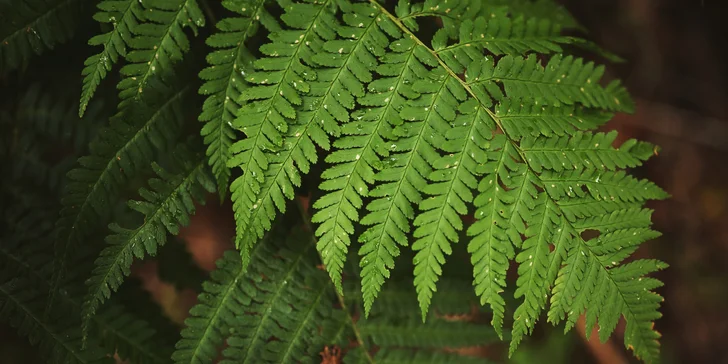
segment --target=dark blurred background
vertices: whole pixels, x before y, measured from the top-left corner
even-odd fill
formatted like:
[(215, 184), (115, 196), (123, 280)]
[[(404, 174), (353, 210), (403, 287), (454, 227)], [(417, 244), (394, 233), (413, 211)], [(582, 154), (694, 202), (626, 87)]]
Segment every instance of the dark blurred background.
[[(665, 235), (644, 245), (637, 254), (641, 257), (653, 257), (666, 261), (671, 267), (657, 275), (666, 285), (658, 291), (665, 297), (663, 316), (655, 325), (662, 334), (663, 363), (728, 363), (728, 195), (728, 169), (724, 167), (728, 156), (728, 59), (728, 1), (710, 0), (562, 0), (564, 4), (589, 32), (588, 38), (624, 58), (628, 62), (608, 65), (608, 77), (622, 79), (637, 101), (637, 112), (633, 115), (618, 115), (606, 128), (619, 130), (622, 139), (637, 138), (657, 144), (662, 148), (658, 156), (637, 172), (640, 176), (655, 181), (673, 196), (670, 200), (653, 203), (655, 228)], [(563, 336), (560, 330), (541, 323), (533, 339), (521, 348), (514, 361), (524, 363), (624, 363), (636, 361), (624, 348), (618, 335), (605, 344), (599, 344), (598, 339), (585, 340), (583, 328)], [(191, 225), (181, 235), (202, 267), (212, 270), (214, 261), (229, 245), (229, 238), (234, 230), (229, 207), (212, 203), (199, 210)], [(180, 323), (194, 299), (194, 292), (177, 290), (156, 278), (154, 266), (150, 263), (137, 268), (137, 275), (149, 277), (145, 284), (172, 317)], [(0, 363), (27, 363), (29, 347), (11, 331), (0, 326)], [(490, 348), (484, 347), (473, 353), (487, 354)]]
[[(655, 325), (662, 334), (663, 363), (728, 363), (728, 195), (728, 106), (728, 43), (725, 38), (728, 33), (727, 1), (711, 0), (568, 0), (563, 3), (590, 32), (590, 38), (605, 48), (625, 58), (628, 62), (609, 67), (614, 76), (623, 80), (637, 102), (637, 112), (633, 115), (620, 115), (607, 126), (619, 130), (623, 137), (634, 137), (656, 143), (662, 147), (660, 154), (641, 169), (642, 175), (656, 182), (672, 195), (672, 199), (651, 204), (656, 229), (664, 233), (662, 237), (644, 245), (638, 254), (658, 258), (672, 265), (658, 276), (666, 285), (658, 291), (664, 296), (663, 317)], [(622, 343), (614, 342), (621, 349)]]

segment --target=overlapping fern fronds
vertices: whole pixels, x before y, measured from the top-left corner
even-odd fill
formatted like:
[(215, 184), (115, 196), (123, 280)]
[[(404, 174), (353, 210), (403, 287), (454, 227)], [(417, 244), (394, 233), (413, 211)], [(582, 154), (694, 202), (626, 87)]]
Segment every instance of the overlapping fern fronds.
[(246, 73), (253, 70), (252, 63), (255, 59), (247, 44), (257, 33), (261, 25), (271, 32), (281, 29), (277, 21), (265, 8), (266, 0), (245, 1), (245, 6), (241, 7), (239, 1), (223, 1), (223, 6), (239, 16), (221, 19), (216, 26), (219, 31), (208, 38), (207, 44), (216, 49), (206, 57), (210, 66), (200, 72), (200, 78), (206, 80), (200, 90), (201, 94), (209, 95), (204, 104), (199, 119), (205, 123), (201, 130), (206, 146), (208, 144), (207, 155), (218, 183), (218, 192), (222, 200), (227, 192), (231, 173), (226, 164), (231, 157), (230, 148), (235, 138), (233, 124), (237, 111), (241, 106), (240, 95), (249, 86), (245, 79)]
[(158, 177), (149, 180), (150, 189), (139, 190), (144, 201), (129, 201), (129, 207), (145, 215), (143, 224), (135, 229), (126, 229), (114, 224), (110, 225), (113, 234), (107, 237), (108, 246), (102, 251), (95, 264), (96, 266), (87, 282), (88, 290), (82, 312), (85, 331), (99, 306), (122, 284), (124, 277), (129, 275), (133, 258), (143, 259), (146, 255), (154, 256), (159, 248), (166, 243), (167, 232), (177, 234), (181, 226), (188, 225), (190, 215), (195, 211), (195, 203), (205, 203), (205, 192), (214, 192), (214, 187), (205, 162), (200, 156), (196, 157), (183, 147), (175, 151), (174, 162), (179, 172), (170, 172), (155, 164), (151, 165)]
[(173, 63), (182, 60), (184, 52), (189, 50), (189, 42), (183, 28), (188, 26), (196, 35), (198, 27), (204, 26), (205, 20), (196, 0), (105, 0), (98, 5), (99, 10), (94, 17), (99, 23), (110, 24), (114, 27), (109, 31), (91, 38), (88, 44), (103, 47), (100, 53), (91, 56), (85, 61), (82, 73), (84, 77), (79, 110), (79, 115), (83, 115), (88, 104), (100, 83), (120, 57), (124, 57), (128, 63), (119, 70), (123, 78), (118, 85), (122, 108), (138, 100), (149, 85), (155, 85), (152, 79), (169, 75)]
[[(500, 334), (506, 307), (500, 295), (506, 285), (505, 274), (511, 260), (520, 264), (516, 295), (526, 300), (515, 311), (512, 350), (533, 327), (551, 293), (554, 307), (566, 302), (572, 319), (585, 310), (604, 321), (607, 333), (618, 316), (628, 317), (629, 344), (640, 357), (653, 361), (656, 334), (644, 330), (657, 315), (638, 316), (633, 312), (656, 311), (651, 299), (630, 299), (626, 292), (638, 287), (653, 289), (655, 284), (620, 287), (618, 263), (596, 266), (601, 256), (581, 238), (583, 211), (572, 204), (565, 213), (559, 204), (576, 198), (590, 200), (612, 215), (598, 217), (605, 224), (619, 226), (618, 217), (630, 214), (621, 207), (604, 207), (613, 203), (639, 203), (668, 196), (653, 184), (630, 177), (622, 169), (638, 166), (653, 154), (654, 145), (630, 141), (613, 148), (616, 134), (592, 134), (587, 131), (604, 123), (613, 112), (632, 112), (634, 105), (623, 87), (615, 81), (603, 86), (600, 81), (605, 68), (563, 53), (562, 45), (580, 41), (560, 35), (560, 27), (577, 27), (560, 16), (527, 17), (528, 8), (501, 4), (508, 11), (494, 12), (489, 18), (478, 16), (478, 5), (462, 2), (411, 4), (401, 1), (393, 13), (377, 3), (334, 6), (328, 3), (295, 4), (283, 10), (299, 10), (301, 23), (283, 17), (285, 30), (272, 33), (273, 42), (260, 48), (270, 57), (256, 61), (257, 68), (266, 70), (249, 76), (247, 81), (261, 84), (244, 92), (241, 100), (253, 101), (241, 109), (239, 125), (247, 137), (233, 147), (238, 154), (230, 165), (243, 168), (243, 174), (232, 186), (243, 264), (249, 260), (250, 240), (260, 237), (300, 179), (294, 166), (281, 184), (273, 156), (284, 156), (309, 134), (326, 150), (333, 137), (321, 188), (328, 193), (315, 202), (318, 244), (325, 266), (340, 292), (341, 271), (363, 207), (370, 211), (360, 222), (371, 227), (359, 236), (365, 313), (369, 311), (401, 248), (413, 237), (415, 285), (424, 319), (444, 264), (465, 227), (463, 216), (474, 212), (477, 222), (468, 229), (477, 294), (494, 309), (493, 324)], [(593, 312), (603, 297), (563, 285), (565, 274), (576, 287), (603, 284), (624, 297), (616, 309)], [(340, 128), (327, 128), (328, 133), (312, 132), (305, 118), (303, 130), (296, 128), (307, 115), (323, 109), (342, 122)], [(419, 38), (416, 19), (424, 15), (441, 17), (443, 26), (429, 46)], [(319, 80), (347, 81), (337, 103), (322, 100), (310, 85)], [(304, 173), (316, 156), (304, 148), (297, 164)], [(664, 266), (645, 262), (641, 273), (648, 273)], [(330, 19), (330, 11), (342, 12), (343, 23)], [(352, 53), (367, 64), (351, 64), (347, 61)], [(305, 51), (321, 49), (318, 60)], [(366, 44), (368, 52), (357, 53), (358, 44)], [(321, 118), (321, 126), (328, 126), (333, 119)], [(552, 54), (545, 61), (535, 53)], [(292, 130), (296, 133), (290, 141), (284, 136)], [(577, 253), (587, 257), (587, 261), (575, 260)], [(269, 187), (277, 188), (269, 201)], [(348, 69), (358, 77), (346, 78)], [(573, 302), (577, 292), (584, 297)]]
[(26, 0), (16, 2), (4, 1), (0, 3), (0, 74), (4, 74), (17, 68), (24, 67), (33, 55), (38, 55), (63, 43), (67, 42), (72, 36), (80, 21), (80, 16), (84, 14), (84, 2), (79, 0)]
[(67, 261), (75, 248), (108, 213), (121, 185), (140, 170), (147, 168), (151, 165), (155, 150), (164, 150), (175, 142), (184, 119), (181, 114), (190, 94), (190, 87), (183, 87), (173, 91), (165, 87), (160, 89), (155, 103), (142, 104), (119, 113), (112, 118), (110, 125), (104, 128), (90, 146), (90, 155), (79, 158), (80, 167), (74, 169), (68, 173), (69, 181), (62, 200), (64, 207), (61, 211), (57, 226), (55, 270), (55, 281), (48, 304), (53, 303), (53, 296), (66, 272)]
[[(122, 57), (117, 114), (98, 133), (63, 184), (59, 178), (67, 163), (53, 169), (40, 138), (58, 139), (80, 151), (94, 128), (44, 118), (43, 109), (67, 118), (69, 109), (31, 94), (26, 103), (38, 108), (16, 118), (33, 121), (21, 127), (3, 112), (0, 125), (12, 132), (1, 137), (0, 158), (13, 162), (8, 180), (1, 183), (3, 237), (0, 316), (42, 347), (42, 354), (58, 362), (103, 362), (112, 353), (133, 362), (213, 363), (222, 354), (222, 363), (315, 362), (321, 351), (337, 349), (345, 362), (432, 363), (467, 360), (441, 350), (509, 338), (511, 354), (542, 317), (569, 330), (585, 314), (587, 331), (598, 324), (602, 341), (610, 336), (622, 317), (626, 321), (624, 342), (640, 358), (653, 363), (659, 356), (658, 334), (653, 328), (662, 298), (653, 291), (662, 284), (648, 275), (667, 266), (658, 260), (631, 258), (641, 244), (658, 236), (645, 203), (668, 195), (652, 182), (630, 175), (658, 151), (651, 143), (620, 139), (616, 132), (596, 132), (617, 112), (633, 112), (635, 104), (619, 81), (604, 81), (605, 68), (573, 52), (587, 50), (610, 56), (576, 35), (582, 27), (561, 7), (548, 0), (432, 0), (395, 2), (335, 0), (224, 0), (221, 7), (190, 0), (103, 0), (94, 18), (103, 30), (88, 41), (97, 50), (84, 64), (79, 115), (85, 114), (100, 84)], [(211, 191), (224, 201), (229, 190), (236, 225), (235, 252), (226, 253), (202, 289), (175, 349), (154, 346), (148, 322), (128, 313), (128, 307), (111, 298), (131, 271), (132, 261), (156, 255), (170, 233), (175, 235)], [(0, 11), (0, 73), (23, 66), (30, 56), (69, 38), (80, 1), (68, 0), (23, 0), (12, 16)], [(114, 223), (103, 249), (91, 237), (110, 220), (126, 184), (146, 170), (157, 173), (130, 208), (145, 215), (137, 229), (125, 229)], [(206, 20), (220, 19), (208, 38), (205, 68), (189, 57), (192, 72), (173, 68), (192, 47), (188, 31), (195, 34)], [(206, 155), (174, 149), (188, 119), (198, 114)], [(461, 251), (472, 264), (472, 289), (442, 271)], [(57, 210), (30, 189), (40, 186), (54, 192), (65, 183), (60, 215), (53, 230), (50, 216)], [(99, 253), (80, 299), (76, 258), (86, 252)], [(489, 311), (490, 327), (477, 320), (443, 321), (443, 315), (481, 315), (472, 302)], [(298, 193), (312, 197), (313, 217), (289, 210)], [(206, 98), (201, 110), (192, 110), (195, 83), (181, 81), (188, 72), (203, 80), (197, 92)], [(412, 260), (407, 283), (400, 280), (401, 254)], [(511, 265), (517, 266), (517, 279), (510, 284), (506, 278)], [(17, 248), (30, 241), (39, 243), (25, 250)], [(54, 257), (46, 250), (53, 243)]]
[[(347, 346), (350, 338), (358, 340), (360, 346), (350, 349), (346, 354), (345, 362), (371, 362), (375, 360), (400, 360), (404, 363), (416, 363), (428, 360), (453, 360), (460, 357), (439, 352), (438, 349), (484, 343), (496, 337), (489, 326), (463, 322), (449, 322), (435, 317), (428, 323), (419, 322), (419, 313), (415, 310), (397, 312), (401, 302), (390, 301), (388, 308), (377, 312), (371, 320), (353, 321), (349, 315), (336, 307), (337, 302), (333, 284), (325, 274), (315, 268), (319, 258), (314, 249), (316, 245), (311, 233), (297, 229), (289, 233), (285, 223), (277, 223), (263, 240), (253, 248), (252, 259), (247, 269), (243, 269), (239, 256), (231, 251), (218, 261), (218, 269), (212, 273), (212, 280), (206, 283), (198, 305), (191, 310), (192, 316), (185, 321), (187, 325), (173, 357), (176, 363), (212, 363), (224, 341), (228, 345), (223, 351), (223, 363), (265, 363), (299, 361), (313, 361), (324, 346)], [(414, 292), (391, 289), (382, 293), (414, 300)], [(443, 314), (459, 313), (446, 303), (438, 306)], [(381, 348), (375, 359), (368, 353), (375, 344)], [(409, 351), (417, 347), (420, 351)]]

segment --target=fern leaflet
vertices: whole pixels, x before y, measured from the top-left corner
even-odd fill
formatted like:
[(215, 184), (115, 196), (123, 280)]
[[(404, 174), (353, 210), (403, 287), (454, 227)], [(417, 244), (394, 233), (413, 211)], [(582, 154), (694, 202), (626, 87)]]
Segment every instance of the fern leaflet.
[(159, 177), (149, 180), (151, 190), (143, 189), (139, 192), (145, 201), (131, 201), (128, 206), (145, 215), (144, 224), (133, 230), (125, 229), (113, 224), (109, 228), (115, 233), (107, 238), (108, 247), (103, 250), (95, 263), (96, 267), (87, 283), (88, 289), (82, 312), (84, 323), (84, 330), (87, 331), (88, 325), (100, 305), (111, 296), (111, 291), (116, 291), (123, 281), (124, 276), (129, 276), (133, 257), (143, 258), (145, 254), (155, 256), (159, 247), (165, 244), (167, 231), (177, 235), (180, 226), (189, 224), (189, 216), (195, 211), (194, 202), (204, 203), (205, 192), (214, 192), (214, 186), (201, 156), (195, 163), (190, 153), (180, 149), (177, 153), (178, 163), (183, 165), (179, 174), (171, 173), (153, 163), (153, 168)]

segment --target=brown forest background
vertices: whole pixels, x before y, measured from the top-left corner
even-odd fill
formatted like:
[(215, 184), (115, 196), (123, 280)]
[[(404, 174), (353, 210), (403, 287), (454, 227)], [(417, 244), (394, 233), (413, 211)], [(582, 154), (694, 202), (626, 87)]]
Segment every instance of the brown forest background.
[[(728, 171), (725, 161), (728, 155), (728, 44), (725, 39), (728, 29), (728, 1), (711, 0), (563, 0), (564, 4), (589, 31), (588, 38), (626, 59), (627, 63), (610, 65), (608, 76), (622, 78), (637, 101), (637, 114), (619, 115), (606, 127), (618, 130), (622, 138), (637, 138), (655, 143), (662, 147), (658, 158), (654, 158), (637, 173), (658, 183), (673, 196), (670, 200), (653, 203), (655, 228), (665, 235), (641, 247), (638, 255), (658, 258), (669, 263), (671, 267), (657, 276), (666, 283), (659, 291), (664, 297), (663, 316), (655, 325), (661, 333), (664, 363), (728, 363), (728, 240)], [(596, 339), (583, 340), (583, 330), (573, 331), (563, 338), (560, 329), (551, 329), (542, 323), (531, 341), (520, 349), (525, 352), (514, 359), (521, 362), (578, 363), (625, 363), (634, 361), (617, 336), (602, 346)], [(214, 268), (214, 260), (229, 248), (234, 229), (230, 207), (211, 203), (199, 209), (191, 224), (181, 235), (200, 266), (207, 270)], [(134, 267), (136, 274), (144, 279), (145, 285), (175, 321), (181, 322), (195, 299), (195, 292), (178, 290), (158, 279), (154, 261)], [(0, 326), (0, 363), (27, 363), (28, 357), (22, 352), (33, 351), (10, 330)], [(491, 347), (481, 347), (466, 354), (490, 356)]]

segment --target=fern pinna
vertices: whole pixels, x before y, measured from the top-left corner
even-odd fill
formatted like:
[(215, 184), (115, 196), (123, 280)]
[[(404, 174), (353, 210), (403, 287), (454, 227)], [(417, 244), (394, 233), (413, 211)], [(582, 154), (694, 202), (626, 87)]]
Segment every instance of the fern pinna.
[[(12, 180), (2, 185), (4, 234), (2, 250), (0, 316), (37, 344), (48, 361), (88, 363), (107, 360), (113, 355), (135, 362), (215, 363), (312, 362), (322, 355), (346, 362), (408, 363), (483, 362), (441, 350), (509, 339), (511, 355), (541, 317), (570, 330), (583, 314), (587, 333), (598, 324), (600, 339), (607, 340), (624, 317), (624, 344), (646, 363), (659, 360), (659, 333), (653, 329), (662, 298), (654, 292), (662, 283), (649, 275), (668, 266), (660, 260), (631, 258), (642, 242), (657, 238), (646, 201), (669, 197), (659, 186), (628, 174), (658, 152), (656, 145), (619, 138), (615, 131), (597, 131), (617, 112), (632, 112), (635, 104), (619, 81), (602, 81), (605, 68), (578, 55), (619, 59), (576, 35), (584, 29), (565, 9), (547, 0), (352, 1), (348, 0), (225, 0), (218, 4), (194, 0), (104, 0), (94, 6), (71, 0), (24, 0), (17, 13), (0, 13), (0, 73), (32, 66), (30, 55), (71, 40), (79, 15), (96, 11), (91, 20), (100, 30), (82, 38), (89, 57), (81, 64), (80, 103), (62, 102), (48, 114), (63, 117), (34, 126), (23, 119), (36, 114), (19, 112), (0, 120), (15, 136), (2, 138), (2, 158), (12, 163)], [(190, 215), (215, 192), (219, 201), (231, 200), (236, 229), (235, 251), (226, 252), (203, 285), (179, 338), (168, 339), (163, 318), (135, 312), (138, 291), (120, 289), (135, 260), (166, 253), (160, 247), (190, 221)], [(65, 159), (81, 156), (73, 168), (41, 151), (46, 142), (65, 143), (76, 133)], [(45, 109), (52, 105), (33, 87), (16, 107)], [(88, 122), (103, 105), (117, 105), (107, 125)], [(37, 211), (48, 191), (62, 195), (60, 203), (42, 213)], [(460, 251), (471, 263), (465, 275), (450, 263)], [(472, 318), (471, 303), (491, 322), (487, 326)], [(118, 79), (117, 94), (103, 87), (105, 78)], [(512, 265), (518, 278), (509, 284), (507, 276)], [(73, 106), (84, 121), (68, 115)], [(44, 133), (42, 125), (65, 134)]]

